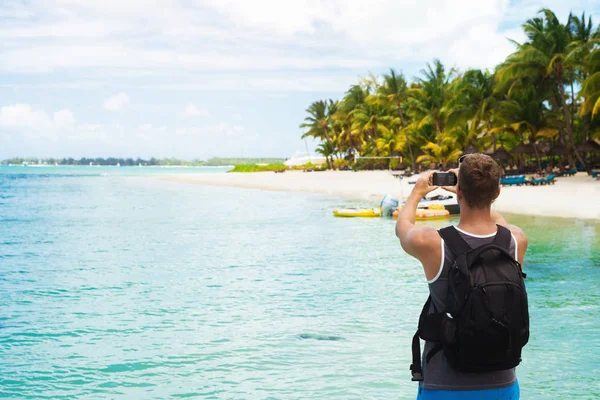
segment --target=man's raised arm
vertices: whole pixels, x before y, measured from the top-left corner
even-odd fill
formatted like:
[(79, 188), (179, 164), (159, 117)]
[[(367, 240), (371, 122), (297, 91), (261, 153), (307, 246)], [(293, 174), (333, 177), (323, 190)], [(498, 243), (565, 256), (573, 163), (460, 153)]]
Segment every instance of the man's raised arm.
[(421, 175), (415, 185), (408, 199), (400, 212), (396, 226), (396, 235), (399, 239), (402, 247), (406, 253), (418, 259), (423, 265), (427, 279), (431, 280), (436, 274), (439, 268), (439, 260), (441, 256), (440, 243), (440, 239), (436, 230), (430, 227), (415, 225), (417, 205), (421, 198), (438, 187), (429, 184), (433, 171), (430, 171)]

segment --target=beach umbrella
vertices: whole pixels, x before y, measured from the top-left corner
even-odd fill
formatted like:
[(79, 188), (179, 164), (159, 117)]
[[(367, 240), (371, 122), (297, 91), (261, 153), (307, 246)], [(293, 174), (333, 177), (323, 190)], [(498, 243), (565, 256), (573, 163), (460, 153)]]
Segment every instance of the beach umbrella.
[(566, 155), (570, 153), (570, 151), (567, 146), (561, 143), (556, 143), (550, 150), (550, 154), (557, 155)]
[(544, 153), (548, 153), (550, 150), (551, 146), (552, 146), (550, 142), (545, 141), (541, 141), (543, 142), (540, 142), (535, 145), (538, 151), (539, 152)]
[(594, 141), (593, 140), (589, 140), (587, 141), (582, 143), (576, 146), (577, 150), (584, 153), (591, 153), (600, 152), (600, 145)]
[(472, 145), (468, 145), (463, 151), (463, 153), (464, 155), (469, 154), (475, 154), (480, 152)]
[(533, 144), (531, 143), (527, 144), (521, 143), (515, 147), (512, 151), (511, 153), (516, 154), (531, 154), (535, 153), (535, 149)]
[(507, 152), (503, 146), (499, 146), (492, 154), (489, 155), (493, 158), (499, 160), (507, 160), (511, 157), (509, 153)]
[[(487, 155), (492, 156), (494, 154), (495, 150), (492, 145), (491, 147), (490, 147), (484, 151), (484, 154)], [(501, 144), (500, 147), (497, 148), (500, 148), (503, 146)]]

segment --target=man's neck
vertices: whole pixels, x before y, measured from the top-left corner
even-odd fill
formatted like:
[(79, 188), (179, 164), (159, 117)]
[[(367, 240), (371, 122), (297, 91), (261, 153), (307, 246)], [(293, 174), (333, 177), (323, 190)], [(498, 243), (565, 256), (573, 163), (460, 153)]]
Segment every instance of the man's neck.
[(461, 206), (460, 217), (460, 221), (457, 227), (469, 233), (477, 235), (485, 235), (494, 233), (497, 229), (495, 224), (491, 216), (491, 211), (490, 207), (482, 209), (474, 209), (467, 206)]

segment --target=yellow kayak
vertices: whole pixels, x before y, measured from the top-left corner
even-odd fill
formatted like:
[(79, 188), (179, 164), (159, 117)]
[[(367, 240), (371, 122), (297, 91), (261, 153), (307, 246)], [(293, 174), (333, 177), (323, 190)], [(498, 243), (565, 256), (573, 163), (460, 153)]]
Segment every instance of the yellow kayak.
[[(430, 209), (416, 209), (416, 220), (420, 221), (445, 219), (449, 217), (450, 214), (448, 210), (442, 209), (444, 210)], [(393, 218), (397, 218), (399, 213), (397, 210), (393, 214)]]
[(334, 217), (359, 217), (366, 218), (381, 217), (381, 210), (377, 208), (371, 209), (356, 209), (351, 208), (347, 209), (338, 209), (333, 211)]

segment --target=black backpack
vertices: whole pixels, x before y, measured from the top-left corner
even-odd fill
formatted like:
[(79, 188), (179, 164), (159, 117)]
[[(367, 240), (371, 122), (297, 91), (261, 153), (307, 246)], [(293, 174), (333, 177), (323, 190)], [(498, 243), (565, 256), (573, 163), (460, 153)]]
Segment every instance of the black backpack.
[(529, 340), (529, 320), (527, 296), (520, 264), (508, 251), (511, 241), (511, 233), (507, 228), (500, 226), (492, 243), (472, 249), (452, 225), (439, 231), (440, 235), (456, 255), (448, 274), (448, 290), (445, 309), (430, 314), (431, 296), (427, 300), (421, 313), (417, 332), (413, 338), (412, 349), (413, 358), (411, 368), (413, 381), (423, 381), (419, 338), (437, 343), (427, 355), (425, 362), (429, 362), (437, 352), (442, 351), (452, 368), (460, 372), (477, 373), (503, 370), (515, 367), (521, 362), (521, 350)]

